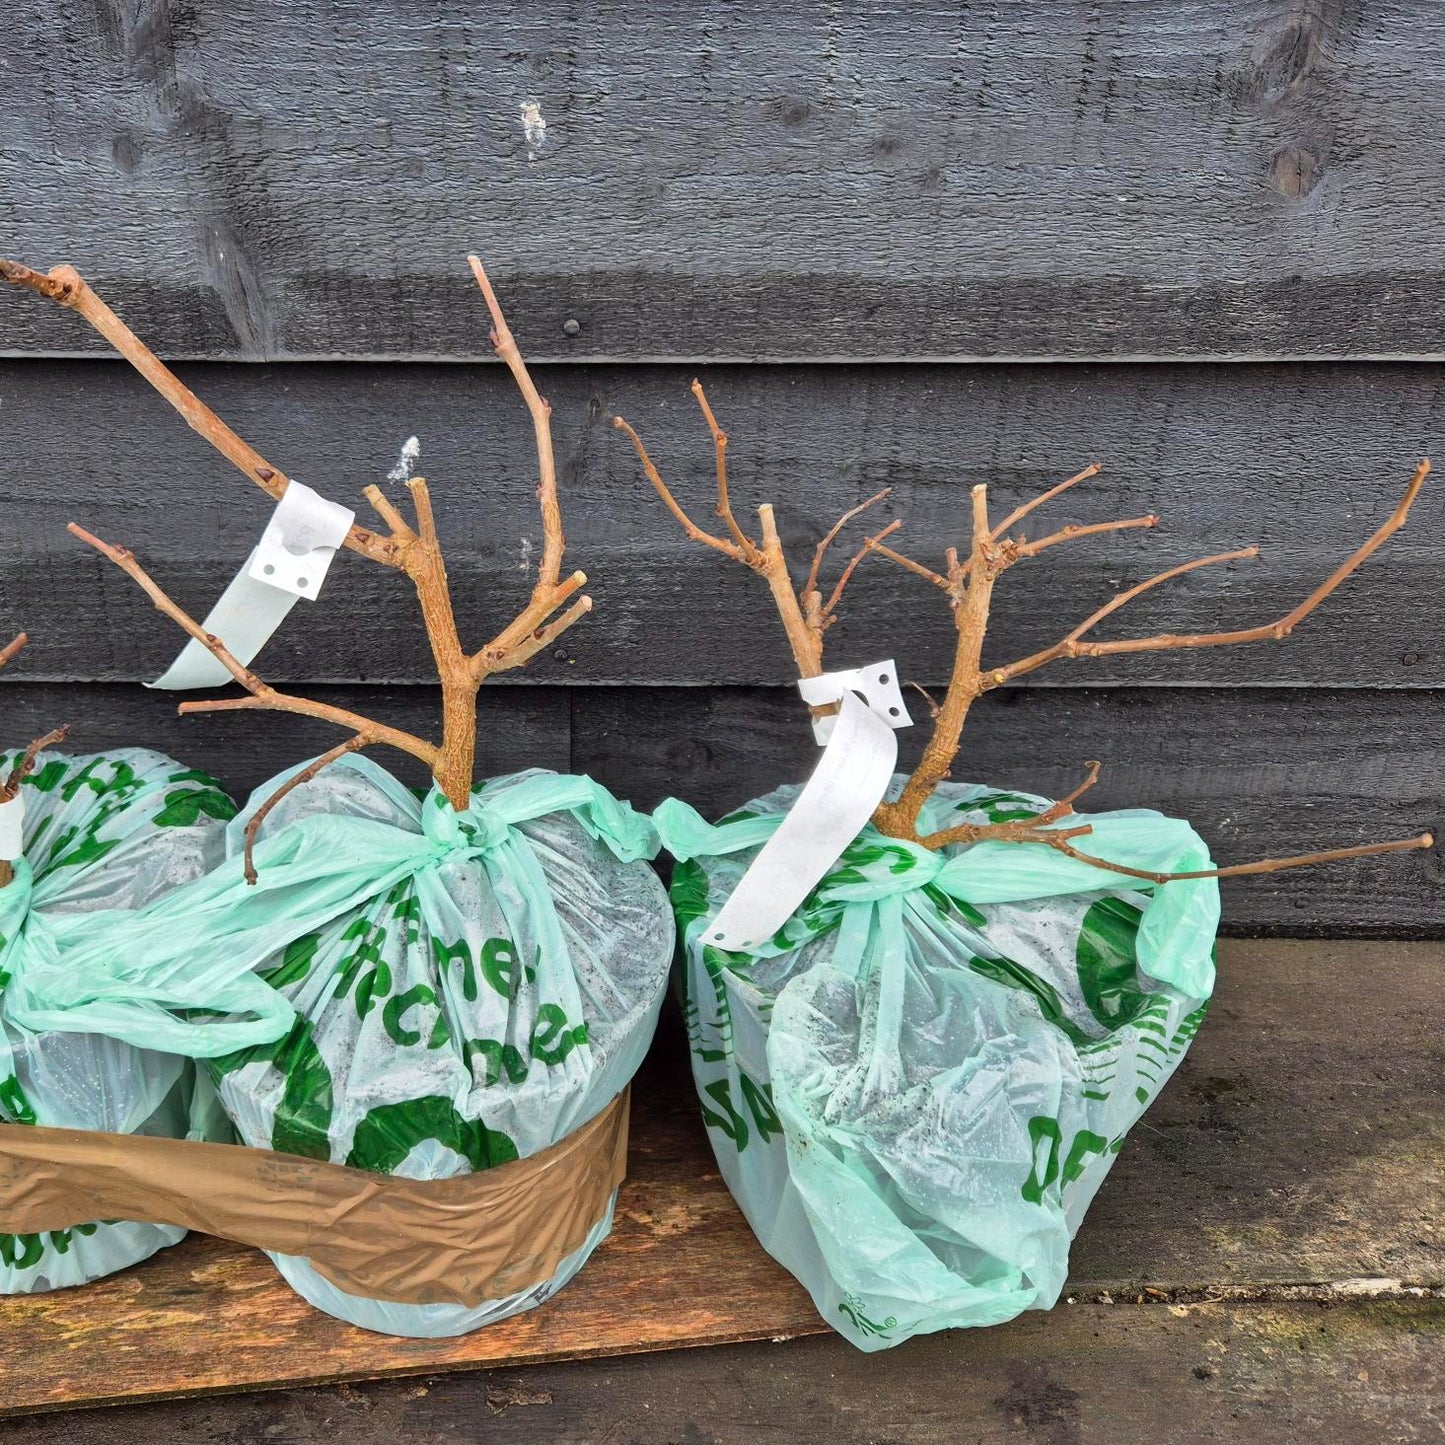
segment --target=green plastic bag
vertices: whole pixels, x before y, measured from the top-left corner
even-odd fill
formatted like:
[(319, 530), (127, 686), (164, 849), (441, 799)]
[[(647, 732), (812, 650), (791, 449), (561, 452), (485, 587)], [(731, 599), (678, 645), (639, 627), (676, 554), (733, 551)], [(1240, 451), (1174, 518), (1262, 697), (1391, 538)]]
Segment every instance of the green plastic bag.
[[(486, 782), (461, 814), (435, 789), (422, 799), (366, 758), (347, 757), (288, 794), (264, 820), (255, 853), (259, 882), (248, 886), (243, 875), (244, 829), (252, 810), (295, 773), (268, 781), (227, 829), (227, 859), (209, 875), (111, 930), (109, 943), (66, 956), (67, 968), (45, 976), (28, 970), (29, 1006), (38, 1018), (69, 1019), (205, 1061), (222, 1103), (244, 1143), (421, 1180), (445, 1178), (537, 1153), (593, 1118), (627, 1086), (650, 1042), (671, 962), (675, 930), (666, 894), (648, 861), (658, 850), (653, 825), (589, 779), (532, 771)], [(473, 1307), (376, 1301), (345, 1293), (297, 1257), (272, 1255), (287, 1281), (315, 1306), (365, 1328), (405, 1335), (455, 1335), (541, 1302), (570, 1278), (611, 1229), (610, 1203), (586, 1242), (540, 1287)], [(71, 985), (76, 968), (103, 982), (81, 999)], [(131, 938), (146, 939), (140, 968), (123, 966)]]
[[(1141, 887), (1045, 848), (988, 842), (933, 852), (865, 830), (773, 940), (750, 955), (703, 945), (704, 931), (800, 791), (785, 786), (711, 827), (691, 807), (670, 799), (654, 814), (664, 845), (678, 860), (671, 891), (683, 939), (684, 994), (694, 1076), (719, 1167), (763, 1246), (806, 1285), (823, 1318), (863, 1350), (883, 1349), (921, 1332), (999, 1322), (1055, 1303), (1066, 1279), (1069, 1242), (1130, 1129), (1166, 1081), (1201, 1024), (1213, 986), (1219, 891), (1213, 878)], [(1088, 815), (1090, 853), (1160, 873), (1210, 868), (1206, 844), (1183, 822), (1140, 810)], [(925, 808), (923, 830), (1034, 815), (1049, 806), (1041, 797), (943, 783)]]
[[(224, 823), (236, 807), (213, 780), (153, 751), (126, 749), (103, 755), (71, 756), (44, 751), (23, 786), (25, 857), (15, 863), (13, 882), (0, 892), (0, 1119), (7, 1125), (35, 1124), (185, 1138), (191, 1127), (193, 1070), (185, 1060), (91, 1032), (27, 1027), (14, 1016), (14, 976), (24, 977), (29, 959), (63, 969), (69, 944), (103, 940), (119, 909), (137, 909), (200, 876), (222, 858)], [(136, 1263), (185, 1236), (182, 1228), (121, 1221), (88, 1224), (44, 1234), (0, 1234), (0, 1293), (25, 1293), (84, 1283)], [(0, 757), (0, 775), (8, 776), (19, 755)]]

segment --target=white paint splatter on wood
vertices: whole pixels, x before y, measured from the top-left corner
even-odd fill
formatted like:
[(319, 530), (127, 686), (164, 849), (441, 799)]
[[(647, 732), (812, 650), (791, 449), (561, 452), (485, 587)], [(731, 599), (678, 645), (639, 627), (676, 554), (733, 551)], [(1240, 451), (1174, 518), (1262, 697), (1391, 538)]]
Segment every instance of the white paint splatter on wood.
[(534, 162), (546, 142), (547, 123), (537, 102), (530, 101), (521, 105), (521, 116), (524, 138), (526, 143), (528, 160)]
[(409, 480), (420, 455), (420, 445), (418, 437), (412, 435), (402, 445), (397, 464), (387, 473), (387, 480), (400, 483)]

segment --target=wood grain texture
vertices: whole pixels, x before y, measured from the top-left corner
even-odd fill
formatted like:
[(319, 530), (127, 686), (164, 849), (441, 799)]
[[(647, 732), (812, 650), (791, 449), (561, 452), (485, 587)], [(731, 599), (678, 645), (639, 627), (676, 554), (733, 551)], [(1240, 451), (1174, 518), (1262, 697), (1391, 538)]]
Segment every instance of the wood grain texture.
[[(1234, 1318), (1262, 1344), (1273, 1327), (1281, 1356), (1293, 1357), (1301, 1330), (1329, 1357), (1330, 1320), (1368, 1320), (1368, 1350), (1410, 1366), (1418, 1389), (1440, 1392), (1440, 1357), (1411, 1336), (1445, 1331), (1441, 1302), (1415, 1303), (1445, 1276), (1445, 1129), (1438, 1107), (1438, 1041), (1433, 1019), (1445, 949), (1438, 945), (1277, 942), (1225, 943), (1215, 1005), (1189, 1056), (1119, 1158), (1078, 1238), (1068, 1296), (1082, 1303), (1001, 1329), (914, 1342), (880, 1358), (798, 1352), (789, 1369), (831, 1357), (871, 1398), (914, 1357), (958, 1362), (934, 1384), (956, 1423), (969, 1362), (1061, 1358), (1080, 1348), (1079, 1317), (1096, 1329), (1142, 1330), (1158, 1371), (1172, 1369), (1168, 1334), (1190, 1318), (1191, 1361), (1227, 1378), (1238, 1365), (1216, 1332)], [(400, 1341), (352, 1329), (311, 1310), (288, 1291), (262, 1256), (196, 1238), (134, 1269), (81, 1290), (0, 1300), (0, 1409), (9, 1412), (532, 1362), (807, 1333), (822, 1327), (798, 1285), (762, 1254), (717, 1176), (684, 1071), (684, 1043), (671, 1017), (636, 1088), (632, 1170), (613, 1235), (574, 1283), (544, 1307), (457, 1341)], [(1341, 1312), (1366, 1275), (1391, 1299), (1376, 1314)], [(1135, 1313), (1123, 1307), (1138, 1296), (1166, 1301)], [(1120, 1303), (1117, 1316), (1091, 1306), (1107, 1297)], [(719, 1379), (720, 1359), (698, 1367)], [(1291, 1320), (1326, 1326), (1324, 1337)]]
[[(971, 720), (957, 776), (1060, 796), (1077, 783), (1087, 759), (1105, 760), (1103, 778), (1089, 800), (1093, 808), (1149, 806), (1192, 820), (1223, 863), (1444, 830), (1445, 764), (1438, 744), (1445, 694), (1440, 691), (1108, 689), (1023, 690), (986, 697)], [(818, 756), (794, 693), (779, 689), (498, 687), (482, 693), (479, 768), (486, 775), (536, 766), (591, 774), (618, 795), (645, 809), (674, 794), (714, 818), (782, 782), (804, 780)], [(144, 744), (213, 772), (237, 797), (336, 740), (327, 725), (260, 712), (180, 719), (173, 697), (132, 686), (22, 683), (16, 664), (0, 687), (11, 746), (69, 720), (76, 751)], [(1368, 859), (1224, 882), (1224, 927), (1230, 932), (1438, 937), (1445, 931), (1437, 901), (1443, 875), (1437, 852)], [(310, 688), (317, 697), (431, 736), (438, 721), (438, 692), (430, 687)], [(376, 760), (413, 785), (426, 781), (418, 764), (399, 754), (375, 750)], [(901, 764), (909, 765), (923, 744), (923, 727), (901, 734)]]
[(797, 1340), (466, 1374), (80, 1412), (0, 1424), (0, 1438), (35, 1445), (167, 1445), (178, 1439), (318, 1445), (468, 1445), (481, 1440), (535, 1445), (781, 1445), (821, 1439), (839, 1445), (1145, 1445), (1160, 1441), (1268, 1445), (1318, 1439), (1341, 1445), (1438, 1441), (1445, 1404), (1440, 1363), (1445, 1312), (1439, 1302), (1353, 1301), (1323, 1306), (1318, 1303), (1082, 1304), (976, 1333), (919, 1338), (883, 1355), (864, 1356), (836, 1337)]
[[(729, 433), (735, 497), (742, 513), (771, 498), (800, 576), (818, 538), (842, 511), (886, 485), (895, 490), (878, 514), (905, 518), (898, 545), (935, 563), (960, 538), (969, 484), (989, 480), (1000, 511), (1099, 458), (1106, 471), (1051, 505), (1030, 530), (1160, 512), (1160, 528), (1079, 540), (1017, 567), (998, 588), (988, 658), (1003, 662), (1053, 642), (1119, 588), (1187, 559), (1258, 542), (1260, 560), (1200, 571), (1149, 594), (1101, 630), (1102, 637), (1256, 624), (1293, 607), (1390, 513), (1418, 457), (1431, 452), (1445, 391), (1439, 366), (718, 367), (705, 376)], [(62, 530), (71, 518), (133, 549), (185, 606), (203, 616), (254, 544), (270, 507), (264, 495), (207, 448), (122, 363), (0, 363), (0, 615), (35, 638), (15, 674), (32, 678), (133, 680), (157, 676), (181, 641), (125, 576)], [(553, 404), (570, 564), (586, 569), (597, 610), (517, 680), (577, 683), (787, 683), (793, 675), (780, 624), (757, 577), (685, 538), (645, 483), (627, 441), (607, 423), (620, 410), (643, 431), (665, 473), (703, 522), (711, 516), (711, 449), (680, 367), (560, 367), (542, 377)], [(492, 636), (525, 600), (540, 539), (527, 411), (501, 368), (194, 365), (184, 374), (235, 428), (300, 479), (369, 516), (360, 489), (382, 480), (413, 433), (436, 499), (464, 639)], [(1445, 481), (1431, 481), (1405, 529), (1284, 643), (1060, 663), (1029, 680), (1052, 687), (1144, 682), (1412, 687), (1445, 685), (1445, 612), (1437, 593)], [(409, 586), (394, 573), (343, 553), (321, 601), (300, 603), (260, 663), (269, 680), (429, 681), (433, 669)], [(860, 567), (829, 642), (831, 666), (896, 656), (904, 676), (931, 683), (946, 675), (954, 638), (942, 595), (884, 561)]]
[[(278, 713), (244, 711), (181, 718), (176, 711), (178, 694), (148, 691), (131, 685), (27, 684), (13, 676), (0, 692), (7, 732), (4, 747), (19, 746), (65, 721), (73, 724), (67, 748), (78, 753), (147, 745), (215, 775), (238, 800), (266, 780), (335, 744), (345, 734), (324, 722)], [(488, 776), (536, 767), (568, 772), (571, 758), (571, 701), (565, 689), (501, 688), (488, 691), (478, 717), (478, 776)], [(432, 738), (440, 733), (440, 689), (435, 687), (382, 687), (314, 688), (306, 694)], [(367, 754), (413, 787), (427, 782), (426, 768), (408, 755), (377, 747)]]
[[(76, 262), (163, 352), (179, 356), (478, 356), (486, 333), (462, 260), (468, 249), (485, 252), (518, 331), (538, 357), (1440, 355), (1445, 247), (1433, 217), (1445, 112), (1418, 78), (1438, 70), (1445, 34), (1436, 6), (1236, 0), (1050, 6), (1046, 25), (1031, 6), (663, 4), (641, 11), (613, 0), (511, 7), (305, 0), (262, 22), (248, 5), (42, 0), (10, 31), (0, 75), (9, 98), (0, 179), (8, 199), (0, 248), (35, 263)], [(19, 352), (96, 350), (75, 320), (37, 304), (6, 311), (3, 346)]]
[[(1063, 796), (1083, 778), (1086, 759), (1104, 760), (1102, 779), (1082, 805), (1086, 811), (1147, 805), (1192, 821), (1222, 864), (1433, 832), (1442, 835), (1445, 762), (1439, 747), (1443, 694), (1418, 692), (1373, 693), (1327, 690), (1104, 689), (1085, 691), (1035, 689), (989, 695), (972, 712), (954, 774), (957, 778)], [(797, 701), (782, 691), (679, 689), (580, 689), (574, 715), (573, 764), (648, 807), (672, 793), (714, 818), (783, 783), (804, 781), (818, 756)], [(1374, 936), (1439, 936), (1442, 867), (1437, 849), (1223, 881), (1224, 926), (1231, 931)], [(900, 766), (911, 766), (922, 746), (926, 726), (900, 735)]]

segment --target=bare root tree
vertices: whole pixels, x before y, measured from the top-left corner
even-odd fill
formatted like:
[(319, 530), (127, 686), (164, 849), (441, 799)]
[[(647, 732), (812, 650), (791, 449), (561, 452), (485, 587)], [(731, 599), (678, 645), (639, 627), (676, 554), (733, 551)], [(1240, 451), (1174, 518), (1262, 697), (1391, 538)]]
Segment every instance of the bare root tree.
[(1101, 471), (1095, 462), (994, 522), (989, 515), (987, 486), (977, 485), (971, 490), (971, 539), (966, 555), (948, 548), (941, 571), (927, 566), (888, 546), (884, 540), (902, 525), (897, 520), (865, 540), (825, 603), (817, 581), (822, 558), (844, 524), (888, 494), (883, 491), (844, 515), (819, 544), (801, 597), (793, 586), (769, 505), (759, 507), (763, 541), (755, 545), (740, 531), (732, 512), (725, 467), (726, 434), (721, 430), (697, 380), (691, 386), (714, 438), (719, 514), (729, 535), (713, 535), (695, 524), (667, 487), (634, 428), (618, 416), (613, 423), (630, 437), (647, 478), (689, 537), (751, 567), (767, 580), (802, 677), (822, 673), (823, 633), (834, 620), (841, 592), (861, 559), (872, 552), (928, 583), (947, 598), (956, 634), (951, 677), (941, 703), (914, 684), (929, 702), (934, 726), (919, 763), (894, 801), (881, 803), (872, 821), (881, 833), (932, 849), (986, 841), (1047, 846), (1075, 860), (1155, 884), (1181, 879), (1246, 875), (1369, 855), (1432, 847), (1430, 835), (1170, 875), (1127, 867), (1091, 855), (1074, 844), (1093, 831), (1086, 821), (1068, 825), (1076, 801), (1098, 780), (1101, 764), (1089, 762), (1085, 779), (1071, 794), (1032, 818), (999, 823), (967, 824), (936, 831), (920, 829), (923, 808), (939, 783), (949, 777), (970, 708), (978, 697), (1057, 660), (1282, 640), (1403, 525), (1431, 467), (1422, 460), (1390, 518), (1295, 607), (1270, 623), (1235, 630), (1098, 640), (1089, 635), (1104, 620), (1153, 588), (1203, 567), (1255, 558), (1256, 546), (1203, 557), (1178, 565), (1116, 594), (1050, 647), (1003, 666), (984, 666), (982, 655), (995, 585), (1006, 570), (1056, 546), (1088, 536), (1157, 526), (1155, 513), (1087, 525), (1068, 525), (1032, 540), (1013, 531), (1038, 508)]
[[(255, 881), (250, 852), (258, 826), (280, 797), (340, 757), (376, 743), (394, 747), (421, 760), (456, 809), (468, 805), (475, 763), (477, 691), (485, 678), (523, 665), (589, 612), (592, 602), (581, 590), (588, 580), (580, 570), (562, 577), (564, 539), (550, 426), (550, 406), (536, 389), (479, 259), (467, 258), (491, 316), (491, 345), (512, 374), (531, 414), (536, 443), (543, 544), (532, 594), (517, 616), (483, 647), (469, 653), (460, 640), (428, 486), (423, 477), (409, 480), (414, 520), (409, 522), (376, 485), (365, 488), (363, 494), (384, 525), (382, 531), (353, 525), (343, 543), (351, 550), (407, 575), (415, 588), (443, 692), (441, 739), (433, 742), (332, 705), (285, 693), (271, 687), (166, 595), (126, 547), (107, 544), (73, 523), (69, 529), (135, 579), (159, 610), (211, 652), (249, 696), (181, 703), (181, 714), (258, 709), (288, 712), (325, 720), (346, 729), (351, 736), (295, 777), (254, 814), (247, 835), (247, 877)], [(188, 424), (266, 493), (279, 500), (291, 483), (286, 474), (259, 454), (190, 391), (108, 307), (72, 266), (59, 266), (44, 275), (15, 262), (0, 260), (0, 277), (43, 295), (80, 314), (179, 412)]]
[[(666, 485), (637, 432), (620, 416), (613, 417), (613, 425), (629, 436), (644, 471), (655, 490), (689, 537), (745, 565), (765, 578), (775, 603), (800, 677), (816, 677), (823, 673), (824, 634), (836, 622), (842, 594), (860, 562), (903, 524), (896, 520), (868, 538), (845, 566), (825, 600), (819, 578), (828, 550), (848, 523), (890, 495), (886, 488), (845, 513), (818, 543), (801, 594), (794, 585), (778, 533), (772, 504), (759, 506), (759, 540), (755, 542), (741, 528), (731, 506), (726, 459), (728, 436), (719, 426), (698, 380), (690, 385), (714, 440), (717, 497), (715, 513), (723, 521), (727, 536), (714, 535), (695, 524)], [(818, 715), (836, 711), (836, 704), (812, 709)]]
[[(71, 725), (67, 723), (33, 740), (27, 747), (7, 778), (0, 782), (0, 803), (9, 803), (15, 799), (23, 782), (31, 774), (40, 751), (63, 742), (69, 734)], [(0, 669), (6, 667), (28, 642), (28, 635), (22, 631), (0, 650)], [(0, 890), (13, 882), (13, 860), (0, 859)]]

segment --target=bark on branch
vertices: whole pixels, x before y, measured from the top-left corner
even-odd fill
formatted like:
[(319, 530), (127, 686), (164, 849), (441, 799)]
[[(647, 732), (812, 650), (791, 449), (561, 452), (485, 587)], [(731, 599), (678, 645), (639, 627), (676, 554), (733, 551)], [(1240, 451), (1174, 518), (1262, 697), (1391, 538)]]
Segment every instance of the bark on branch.
[[(801, 594), (793, 584), (771, 503), (759, 506), (759, 540), (753, 541), (738, 523), (731, 504), (726, 458), (728, 436), (718, 423), (700, 382), (695, 379), (690, 387), (714, 441), (717, 501), (715, 509), (728, 534), (721, 537), (698, 525), (676, 499), (654, 463), (636, 430), (622, 416), (613, 416), (613, 425), (630, 439), (646, 478), (688, 537), (758, 572), (768, 585), (785, 632), (800, 679), (823, 674), (824, 633), (836, 622), (843, 594), (857, 567), (870, 551), (887, 552), (880, 542), (902, 525), (895, 520), (867, 539), (846, 565), (825, 601), (820, 586), (820, 574), (827, 552), (847, 524), (891, 494), (887, 487), (843, 514), (818, 543)], [(836, 704), (811, 709), (816, 717), (836, 711)]]
[(1208, 633), (1164, 634), (1113, 641), (1088, 640), (1085, 636), (1106, 618), (1158, 585), (1204, 567), (1257, 557), (1254, 547), (1204, 557), (1173, 567), (1119, 592), (1051, 647), (1002, 667), (985, 669), (980, 660), (995, 582), (1009, 567), (1060, 542), (1095, 533), (1156, 525), (1156, 516), (1083, 527), (1069, 527), (1033, 543), (1006, 536), (1010, 528), (1044, 502), (1099, 471), (1096, 464), (1018, 508), (997, 526), (989, 523), (986, 487), (972, 489), (972, 544), (965, 562), (949, 551), (946, 574), (939, 574), (881, 547), (877, 550), (946, 591), (951, 598), (957, 637), (952, 675), (943, 702), (935, 707), (934, 728), (920, 761), (896, 801), (879, 806), (873, 821), (884, 834), (920, 843), (931, 849), (990, 840), (1050, 847), (1076, 860), (1158, 884), (1181, 878), (1225, 877), (1268, 872), (1310, 864), (1434, 846), (1431, 835), (1181, 874), (1159, 874), (1112, 864), (1077, 849), (1070, 840), (1090, 832), (1087, 826), (1059, 830), (1051, 825), (1071, 811), (1074, 799), (1097, 779), (1097, 763), (1081, 788), (1037, 817), (1008, 823), (965, 825), (920, 835), (917, 822), (937, 784), (949, 775), (969, 708), (980, 695), (1058, 659), (1213, 646), (1283, 639), (1403, 525), (1431, 467), (1422, 460), (1393, 512), (1383, 524), (1298, 604), (1277, 620), (1253, 627)]
[[(442, 739), (438, 746), (342, 709), (277, 692), (236, 661), (220, 639), (209, 636), (165, 595), (124, 548), (109, 546), (72, 524), (71, 530), (128, 572), (168, 616), (213, 653), (251, 694), (250, 698), (181, 704), (181, 712), (223, 711), (259, 707), (325, 718), (353, 731), (353, 743), (336, 754), (380, 741), (425, 760), (440, 788), (459, 810), (468, 804), (475, 762), (477, 690), (487, 675), (521, 666), (590, 610), (591, 598), (577, 595), (587, 578), (579, 571), (562, 580), (560, 570), (565, 548), (547, 401), (538, 394), (482, 265), (475, 256), (467, 258), (491, 316), (493, 348), (509, 368), (533, 418), (539, 467), (538, 498), (544, 536), (537, 580), (529, 601), (515, 619), (487, 644), (470, 654), (459, 640), (443, 555), (425, 479), (408, 481), (417, 520), (411, 525), (375, 485), (364, 493), (384, 525), (384, 532), (352, 525), (345, 540), (346, 547), (407, 574), (415, 588), (443, 691)], [(34, 291), (76, 312), (105, 337), (199, 434), (274, 499), (283, 496), (291, 481), (208, 408), (130, 331), (71, 266), (57, 266), (46, 276), (16, 262), (0, 260), (0, 278)]]

